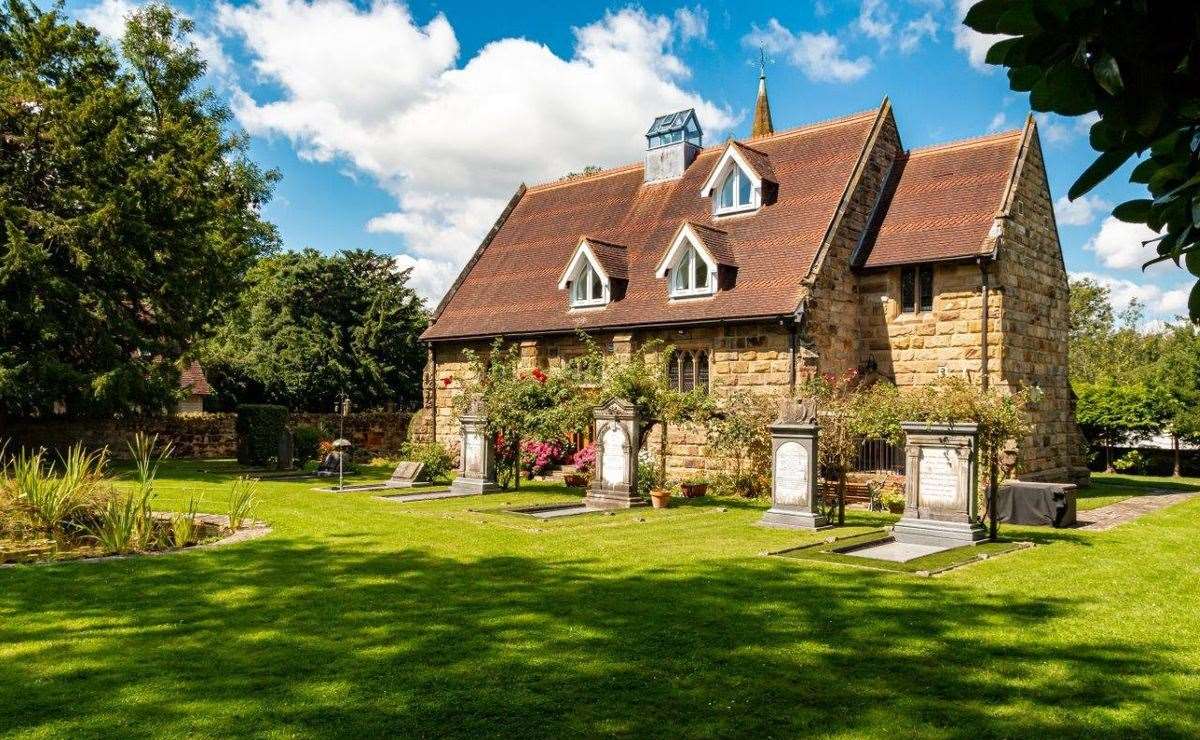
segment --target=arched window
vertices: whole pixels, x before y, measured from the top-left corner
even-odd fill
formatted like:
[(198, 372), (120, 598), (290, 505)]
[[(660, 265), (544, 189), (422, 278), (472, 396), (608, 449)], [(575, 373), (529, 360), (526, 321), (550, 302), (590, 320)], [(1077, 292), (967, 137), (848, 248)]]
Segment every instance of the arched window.
[(707, 263), (694, 246), (689, 243), (672, 267), (671, 292), (672, 297), (682, 297), (712, 294), (714, 282), (711, 266)]
[(606, 302), (603, 283), (598, 273), (589, 261), (584, 259), (579, 270), (574, 277), (571, 294), (572, 298), (571, 302), (573, 306), (599, 305)]
[(705, 392), (709, 391), (709, 353), (704, 350), (675, 350), (669, 358), (667, 369), (669, 386), (673, 389), (687, 391), (697, 388)]
[(719, 185), (714, 206), (716, 213), (753, 207), (752, 184), (750, 178), (735, 163)]

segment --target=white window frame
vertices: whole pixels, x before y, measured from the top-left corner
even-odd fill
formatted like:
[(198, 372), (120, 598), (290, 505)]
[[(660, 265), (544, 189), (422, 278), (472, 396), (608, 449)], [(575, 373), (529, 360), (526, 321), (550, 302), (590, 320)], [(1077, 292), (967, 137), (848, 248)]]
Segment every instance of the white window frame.
[[(701, 192), (702, 197), (712, 198), (713, 215), (718, 217), (755, 211), (762, 206), (762, 180), (738, 152), (736, 147), (730, 145), (715, 166), (712, 174), (706, 182)], [(750, 202), (726, 207), (718, 207), (719, 192), (735, 169), (750, 182)]]
[[(589, 308), (606, 306), (611, 300), (611, 281), (588, 244), (585, 240), (580, 242), (568, 267), (560, 279), (558, 289), (568, 291), (568, 300), (571, 308)], [(601, 291), (599, 296), (590, 296), (586, 298), (577, 298), (576, 289), (588, 271), (594, 272), (600, 281)]]
[[(686, 299), (713, 295), (717, 292), (718, 274), (718, 264), (705, 248), (690, 224), (685, 224), (677, 233), (669, 249), (656, 269), (655, 278), (668, 280), (668, 294), (671, 299)], [(675, 275), (685, 261), (689, 263), (689, 271), (694, 270), (695, 263), (689, 259), (694, 252), (696, 259), (701, 260), (707, 269), (708, 278), (707, 285), (702, 288), (691, 287), (680, 289), (675, 288)], [(689, 284), (694, 286), (694, 275), (689, 275)]]
[[(675, 260), (672, 264), (668, 276), (670, 288), (669, 293), (671, 298), (686, 298), (711, 295), (715, 292), (716, 275), (717, 271), (715, 264), (711, 263), (694, 243), (689, 243), (686, 249), (681, 249)], [(704, 273), (707, 277), (706, 284), (702, 286), (696, 286), (696, 261), (703, 264), (705, 269)], [(678, 287), (676, 279), (676, 275), (686, 274), (687, 287)]]

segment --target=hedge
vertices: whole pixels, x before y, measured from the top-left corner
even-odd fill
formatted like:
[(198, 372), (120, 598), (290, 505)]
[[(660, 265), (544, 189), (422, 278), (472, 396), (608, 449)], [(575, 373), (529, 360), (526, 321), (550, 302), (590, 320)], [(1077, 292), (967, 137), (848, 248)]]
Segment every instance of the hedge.
[(288, 418), (288, 409), (284, 406), (265, 404), (243, 404), (238, 407), (236, 424), (237, 440), (237, 458), (239, 463), (245, 465), (263, 465), (278, 455), (280, 438), (285, 429)]

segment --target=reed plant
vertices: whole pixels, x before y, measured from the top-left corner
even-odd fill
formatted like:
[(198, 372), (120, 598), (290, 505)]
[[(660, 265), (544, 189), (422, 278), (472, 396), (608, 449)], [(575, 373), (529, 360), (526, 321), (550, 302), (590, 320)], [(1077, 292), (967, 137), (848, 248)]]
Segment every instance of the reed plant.
[(235, 531), (241, 528), (247, 518), (248, 519), (257, 500), (257, 479), (252, 479), (245, 476), (240, 476), (232, 484), (230, 495), (228, 513), (230, 529)]
[(197, 506), (195, 500), (191, 499), (186, 513), (174, 513), (170, 520), (169, 534), (170, 544), (176, 548), (183, 548), (196, 539), (197, 528), (196, 523), (196, 512)]

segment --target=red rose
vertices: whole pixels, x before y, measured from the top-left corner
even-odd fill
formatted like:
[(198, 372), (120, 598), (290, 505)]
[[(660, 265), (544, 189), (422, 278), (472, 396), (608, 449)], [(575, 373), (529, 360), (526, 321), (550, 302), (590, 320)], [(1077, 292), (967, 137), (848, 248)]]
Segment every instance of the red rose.
[(442, 379), (443, 386), (445, 387), (449, 387), (453, 379), (449, 376), (447, 376)]
[(540, 383), (544, 383), (548, 376), (539, 368), (535, 368), (532, 373), (533, 378)]

